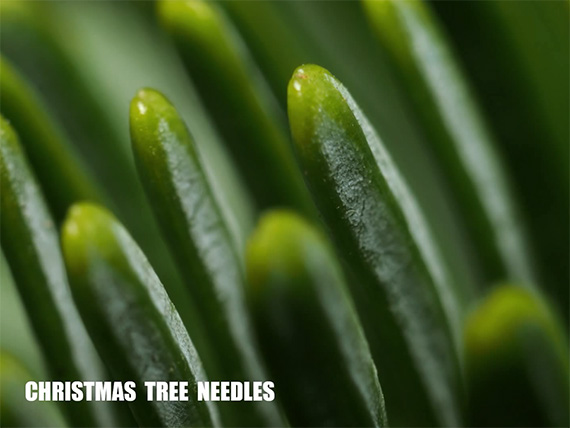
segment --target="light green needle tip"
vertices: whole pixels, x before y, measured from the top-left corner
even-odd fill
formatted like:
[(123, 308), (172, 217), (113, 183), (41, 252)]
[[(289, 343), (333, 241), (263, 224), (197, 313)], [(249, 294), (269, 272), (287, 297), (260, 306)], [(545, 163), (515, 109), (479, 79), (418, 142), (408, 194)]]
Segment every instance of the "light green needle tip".
[(94, 249), (102, 254), (110, 255), (113, 248), (112, 242), (110, 239), (112, 233), (113, 221), (110, 213), (94, 204), (88, 203), (79, 203), (73, 205), (69, 210), (62, 226), (62, 243), (63, 251), (69, 273), (72, 275), (84, 273), (88, 267), (90, 255)]
[[(317, 243), (319, 238), (314, 229), (298, 215), (292, 212), (280, 210), (281, 211), (271, 211), (263, 216), (256, 230), (250, 239), (247, 249), (247, 266), (250, 283), (254, 290), (266, 283), (269, 276), (278, 272), (292, 276), (302, 270), (305, 264), (303, 247)], [(291, 285), (296, 284), (291, 281)]]
[(304, 141), (308, 139), (314, 131), (315, 119), (321, 115), (333, 112), (338, 106), (338, 101), (335, 97), (339, 95), (334, 89), (336, 80), (328, 71), (321, 67), (316, 65), (307, 64), (297, 68), (293, 74), (288, 87), (288, 110), (293, 136), (296, 141)]
[(197, 36), (204, 33), (208, 33), (217, 28), (218, 23), (217, 21), (218, 17), (214, 9), (207, 2), (199, 0), (175, 1), (177, 0), (162, 0), (157, 3), (157, 13), (160, 21), (165, 28), (170, 32), (174, 34), (181, 33)]
[(130, 112), (132, 119), (142, 119), (154, 116), (158, 110), (158, 112), (170, 112), (174, 110), (169, 101), (159, 92), (150, 88), (141, 88), (136, 94), (131, 103)]
[(172, 145), (177, 141), (183, 141), (188, 140), (190, 136), (185, 124), (179, 115), (176, 109), (164, 95), (154, 89), (144, 88), (137, 92), (131, 103), (130, 110), (130, 126), (131, 140), (138, 155), (151, 158), (156, 158), (159, 154), (159, 147)]
[(498, 354), (502, 349), (506, 351), (517, 342), (519, 333), (526, 328), (534, 326), (544, 330), (550, 334), (553, 330), (555, 323), (549, 308), (535, 293), (521, 287), (510, 285), (504, 285), (495, 289), (475, 312), (471, 315), (466, 324), (465, 333), (465, 339), (467, 351), (471, 356), (478, 355)]
[(568, 345), (565, 330), (544, 300), (537, 293), (511, 285), (502, 285), (493, 290), (487, 298), (475, 311), (466, 323), (465, 341), (466, 374), (468, 382), (470, 423), (474, 426), (568, 426), (569, 404), (569, 386)]

